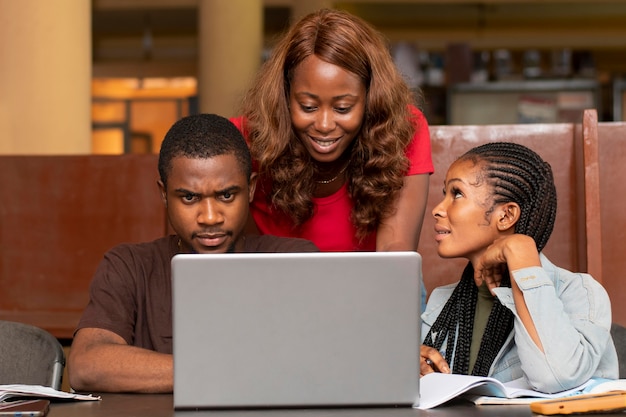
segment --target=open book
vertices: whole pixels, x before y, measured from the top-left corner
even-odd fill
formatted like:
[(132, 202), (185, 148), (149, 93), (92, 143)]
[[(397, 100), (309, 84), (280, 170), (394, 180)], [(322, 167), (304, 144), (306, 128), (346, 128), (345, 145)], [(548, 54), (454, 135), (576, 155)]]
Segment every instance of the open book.
[[(577, 388), (572, 392), (571, 390), (556, 394), (558, 398), (583, 394), (599, 394), (614, 391), (626, 391), (626, 379), (613, 380), (602, 378), (592, 378), (588, 382)], [(467, 395), (466, 398), (478, 405), (518, 404), (527, 404), (538, 401), (544, 400), (547, 398), (529, 397), (506, 398), (480, 395)]]
[(56, 390), (50, 387), (38, 385), (10, 384), (12, 385), (0, 385), (0, 402), (19, 397), (46, 398), (53, 399), (76, 400), (100, 400), (100, 396), (96, 396), (72, 393)]
[(488, 377), (452, 374), (430, 373), (420, 378), (420, 401), (413, 407), (421, 409), (430, 409), (462, 395), (478, 404), (478, 398), (497, 398), (500, 404), (528, 403), (533, 400), (557, 398), (579, 394), (585, 392), (591, 392), (588, 388), (602, 389), (598, 381), (592, 379), (581, 385), (569, 390), (551, 394), (535, 391), (521, 378), (510, 382), (503, 383), (493, 378)]

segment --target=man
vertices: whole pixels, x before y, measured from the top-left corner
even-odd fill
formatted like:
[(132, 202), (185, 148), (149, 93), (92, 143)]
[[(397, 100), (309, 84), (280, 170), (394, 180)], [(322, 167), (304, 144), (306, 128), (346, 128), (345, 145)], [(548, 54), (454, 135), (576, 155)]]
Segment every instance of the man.
[(256, 183), (256, 173), (252, 172), (251, 157), (246, 143), (238, 129), (226, 119), (216, 115), (202, 114), (184, 118), (174, 124), (167, 133), (161, 146), (158, 166), (160, 178), (158, 184), (168, 217), (175, 234), (147, 243), (119, 245), (106, 253), (95, 274), (90, 290), (90, 299), (75, 333), (68, 361), (69, 382), (73, 389), (81, 391), (162, 393), (173, 391), (171, 258), (178, 253), (273, 252), (307, 252), (319, 250), (308, 240), (282, 238), (271, 236), (243, 236)]

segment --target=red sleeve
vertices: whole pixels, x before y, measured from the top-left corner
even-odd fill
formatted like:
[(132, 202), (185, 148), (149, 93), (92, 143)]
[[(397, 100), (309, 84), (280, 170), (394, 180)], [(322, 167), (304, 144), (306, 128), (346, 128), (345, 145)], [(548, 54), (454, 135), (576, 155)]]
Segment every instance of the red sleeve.
[[(250, 147), (250, 143), (248, 139), (248, 133), (245, 129), (244, 127), (245, 123), (245, 119), (244, 116), (240, 116), (236, 117), (233, 117), (229, 119), (231, 123), (233, 123), (238, 129), (242, 134), (248, 145)], [(253, 171), (258, 171), (258, 164), (256, 160), (253, 160), (252, 163)]]
[(244, 116), (240, 116), (236, 117), (233, 117), (228, 120), (235, 125), (245, 137), (246, 135), (243, 128), (244, 122)]
[(410, 162), (410, 166), (407, 175), (426, 174), (432, 174), (434, 170), (432, 159), (429, 127), (425, 117), (421, 111), (414, 106), (410, 106), (412, 121), (415, 127), (415, 133), (412, 140), (406, 149), (406, 154)]

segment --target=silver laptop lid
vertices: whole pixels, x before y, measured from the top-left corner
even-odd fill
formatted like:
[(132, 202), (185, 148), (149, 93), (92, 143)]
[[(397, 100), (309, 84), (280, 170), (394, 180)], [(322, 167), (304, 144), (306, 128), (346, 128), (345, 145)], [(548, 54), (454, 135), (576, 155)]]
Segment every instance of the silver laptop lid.
[(411, 405), (418, 400), (421, 256), (415, 252), (323, 252), (312, 253), (193, 255), (177, 255), (172, 259), (173, 302), (174, 408), (304, 407), (321, 406)]

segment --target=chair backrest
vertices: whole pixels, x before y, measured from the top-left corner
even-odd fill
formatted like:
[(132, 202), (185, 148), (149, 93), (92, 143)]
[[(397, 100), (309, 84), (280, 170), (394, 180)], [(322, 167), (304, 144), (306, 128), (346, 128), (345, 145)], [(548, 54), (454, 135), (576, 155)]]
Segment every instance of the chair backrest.
[(623, 289), (622, 275), (626, 265), (626, 258), (624, 254), (624, 242), (626, 238), (626, 212), (624, 208), (626, 189), (626, 163), (626, 122), (606, 122), (598, 123), (596, 110), (590, 109), (584, 112), (583, 121), (585, 194), (586, 252), (587, 271), (603, 284), (610, 296), (613, 316), (613, 322), (626, 326), (626, 293)]
[(149, 241), (165, 235), (167, 231), (166, 212), (156, 185), (158, 155), (0, 155), (0, 259), (0, 320), (28, 323), (47, 330), (59, 339), (71, 339), (88, 299), (88, 287), (95, 270), (107, 250), (118, 243)]
[(600, 208), (600, 180), (599, 159), (598, 128), (597, 111), (593, 109), (584, 110), (582, 127), (583, 131), (583, 153), (585, 194), (586, 256), (587, 272), (600, 282), (603, 283), (602, 266), (602, 234)]
[(62, 346), (58, 340), (48, 332), (40, 328), (27, 324), (8, 321), (0, 321), (0, 384), (18, 384), (39, 385), (51, 387), (57, 390), (61, 388), (62, 377), (65, 364), (65, 356)]

